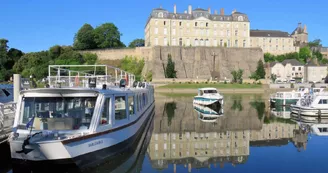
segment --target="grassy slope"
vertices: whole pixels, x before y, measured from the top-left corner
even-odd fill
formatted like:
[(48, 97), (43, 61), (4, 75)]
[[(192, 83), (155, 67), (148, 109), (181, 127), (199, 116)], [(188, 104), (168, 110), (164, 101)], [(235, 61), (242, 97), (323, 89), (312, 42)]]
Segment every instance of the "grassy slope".
[(219, 88), (228, 89), (241, 89), (258, 88), (262, 88), (262, 85), (252, 84), (189, 84), (183, 83), (185, 84), (170, 84), (158, 87), (160, 90), (160, 88), (167, 89), (193, 89), (209, 87)]

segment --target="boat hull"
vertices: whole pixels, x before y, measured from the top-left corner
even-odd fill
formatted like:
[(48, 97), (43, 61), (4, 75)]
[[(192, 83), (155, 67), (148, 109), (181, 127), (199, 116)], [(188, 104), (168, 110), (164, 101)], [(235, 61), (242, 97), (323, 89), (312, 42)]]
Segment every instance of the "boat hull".
[(213, 98), (199, 97), (195, 97), (193, 101), (194, 104), (202, 105), (206, 106), (215, 105), (213, 104), (218, 104), (222, 106), (223, 104), (223, 98)]
[(144, 131), (152, 118), (154, 114), (154, 103), (152, 103), (135, 123), (132, 125), (114, 132), (100, 135), (86, 139), (83, 139), (69, 142), (61, 141), (49, 143), (29, 145), (25, 148), (33, 148), (34, 150), (27, 154), (21, 153), (17, 153), (15, 152), (21, 150), (21, 142), (10, 142), (13, 162), (20, 165), (30, 165), (37, 169), (37, 165), (56, 167), (58, 165), (74, 165), (69, 167), (82, 169), (96, 165), (103, 162), (105, 160), (114, 158), (117, 155), (132, 147), (135, 143), (139, 141)]

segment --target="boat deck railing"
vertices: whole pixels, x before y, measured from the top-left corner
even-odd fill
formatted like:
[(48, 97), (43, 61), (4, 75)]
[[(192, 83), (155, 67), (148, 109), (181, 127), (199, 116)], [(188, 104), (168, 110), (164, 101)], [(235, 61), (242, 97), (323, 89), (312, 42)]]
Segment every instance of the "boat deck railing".
[(103, 84), (110, 86), (118, 85), (121, 80), (124, 79), (126, 80), (126, 86), (131, 86), (135, 80), (135, 75), (132, 74), (118, 68), (106, 65), (49, 65), (48, 74), (48, 83), (50, 87), (89, 87), (91, 79), (93, 85), (96, 85), (96, 88), (101, 88)]
[(8, 102), (10, 103), (0, 103), (0, 143), (2, 143), (7, 140), (6, 139), (11, 131), (14, 120), (16, 109), (16, 103), (12, 102)]

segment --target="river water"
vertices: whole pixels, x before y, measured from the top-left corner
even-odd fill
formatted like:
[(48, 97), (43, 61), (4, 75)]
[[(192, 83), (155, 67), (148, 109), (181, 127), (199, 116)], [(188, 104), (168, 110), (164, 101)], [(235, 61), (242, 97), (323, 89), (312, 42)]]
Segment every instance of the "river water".
[[(113, 161), (107, 161), (95, 168), (82, 171), (84, 172), (203, 172), (253, 172), (279, 173), (302, 172), (328, 172), (327, 156), (328, 152), (328, 138), (316, 136), (301, 129), (297, 122), (290, 120), (289, 108), (269, 108), (268, 97), (263, 95), (253, 95), (224, 95), (225, 102), (222, 109), (194, 108), (191, 96), (184, 97), (156, 95), (156, 111), (150, 128), (144, 132), (145, 138), (141, 139), (135, 149), (127, 151)], [(3, 144), (0, 148), (1, 157), (0, 172), (13, 172), (10, 163), (7, 144)], [(208, 115), (209, 111), (220, 112), (218, 116)]]

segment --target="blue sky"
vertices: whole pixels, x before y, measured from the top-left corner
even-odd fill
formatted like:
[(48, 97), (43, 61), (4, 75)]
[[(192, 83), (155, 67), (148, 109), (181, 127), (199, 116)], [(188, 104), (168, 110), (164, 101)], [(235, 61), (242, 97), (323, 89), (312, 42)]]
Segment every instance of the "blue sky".
[(84, 23), (88, 23), (95, 27), (107, 22), (113, 22), (119, 29), (123, 35), (121, 39), (126, 45), (135, 38), (144, 38), (144, 28), (148, 17), (152, 9), (161, 6), (173, 12), (173, 5), (177, 3), (177, 8), (178, 12), (184, 12), (190, 3), (194, 8), (200, 7), (206, 9), (210, 7), (213, 13), (215, 9), (225, 8), (225, 13), (231, 13), (232, 9), (248, 14), (251, 24), (251, 29), (264, 29), (281, 30), (291, 32), (296, 28), (298, 22), (306, 23), (309, 34), (309, 41), (319, 37), (323, 41), (323, 45), (328, 46), (328, 15), (327, 10), (328, 4), (327, 0), (306, 1), (286, 0), (246, 0), (221, 1), (215, 0), (162, 0), (123, 0), (119, 1), (109, 0), (47, 0), (1, 0), (0, 5), (0, 38), (5, 38), (9, 40), (9, 46), (20, 49), (25, 52), (31, 52), (45, 50), (56, 44), (63, 45), (72, 45), (74, 35)]

